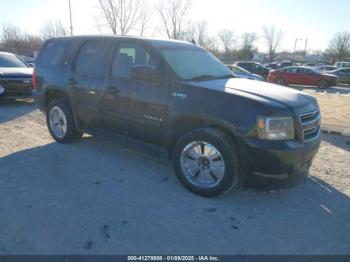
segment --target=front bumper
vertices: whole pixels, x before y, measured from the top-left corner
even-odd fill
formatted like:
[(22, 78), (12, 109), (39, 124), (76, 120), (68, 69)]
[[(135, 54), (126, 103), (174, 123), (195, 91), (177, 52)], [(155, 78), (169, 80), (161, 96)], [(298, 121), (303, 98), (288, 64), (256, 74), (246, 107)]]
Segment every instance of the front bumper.
[(31, 97), (32, 93), (32, 90), (31, 79), (23, 78), (25, 79), (20, 79), (15, 78), (17, 79), (1, 79), (0, 82), (0, 96), (3, 97), (12, 98)]
[(320, 137), (309, 142), (287, 141), (265, 141), (253, 138), (242, 140), (239, 144), (241, 160), (246, 178), (251, 179), (255, 177), (258, 177), (266, 179), (293, 180), (306, 177), (308, 174), (314, 158), (318, 151), (321, 141)]

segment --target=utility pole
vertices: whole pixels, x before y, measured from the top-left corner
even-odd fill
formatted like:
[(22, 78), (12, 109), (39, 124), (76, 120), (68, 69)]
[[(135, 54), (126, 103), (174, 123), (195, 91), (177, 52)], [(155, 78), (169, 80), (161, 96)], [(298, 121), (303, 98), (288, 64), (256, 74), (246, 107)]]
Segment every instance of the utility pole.
[(295, 61), (296, 50), (298, 41), (303, 39), (299, 38), (296, 38), (294, 47), (293, 58)]
[(308, 38), (306, 38), (305, 43), (304, 56), (304, 61), (306, 59), (307, 53), (308, 42)]
[(72, 0), (68, 0), (69, 2), (69, 7), (70, 21), (70, 26), (71, 36), (73, 36), (73, 29), (72, 16), (71, 1)]

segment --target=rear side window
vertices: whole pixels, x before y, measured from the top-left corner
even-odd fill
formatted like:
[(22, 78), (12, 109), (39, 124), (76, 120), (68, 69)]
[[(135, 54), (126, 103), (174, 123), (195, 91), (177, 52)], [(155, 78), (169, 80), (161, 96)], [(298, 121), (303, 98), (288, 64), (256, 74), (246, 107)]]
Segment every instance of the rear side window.
[(297, 73), (298, 71), (298, 69), (296, 68), (287, 68), (289, 69), (284, 69), (285, 72), (290, 73)]
[(65, 56), (67, 52), (68, 42), (63, 40), (59, 41), (51, 41), (46, 44), (40, 56), (39, 60), (39, 64), (44, 67), (57, 67), (62, 65), (66, 63), (66, 59), (67, 57)]
[(108, 66), (108, 58), (106, 54), (105, 50), (108, 49), (106, 44), (104, 41), (92, 40), (87, 42), (82, 46), (78, 55), (76, 59), (75, 68), (75, 72), (81, 74), (85, 74), (95, 76), (105, 76)]

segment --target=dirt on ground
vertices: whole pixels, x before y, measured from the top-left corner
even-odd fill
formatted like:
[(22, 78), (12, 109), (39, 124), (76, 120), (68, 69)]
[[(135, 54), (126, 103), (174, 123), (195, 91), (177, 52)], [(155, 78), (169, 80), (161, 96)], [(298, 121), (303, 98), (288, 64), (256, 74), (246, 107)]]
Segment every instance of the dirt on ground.
[(0, 254), (193, 254), (350, 254), (350, 138), (332, 134), (323, 134), (321, 147), (307, 181), (292, 188), (273, 191), (244, 190), (230, 193), (215, 199), (204, 199), (185, 190), (177, 180), (172, 167), (166, 157), (147, 146), (129, 139), (102, 134), (87, 135), (79, 142), (69, 145), (61, 145), (54, 143), (47, 130), (44, 117), (30, 101), (0, 102)]

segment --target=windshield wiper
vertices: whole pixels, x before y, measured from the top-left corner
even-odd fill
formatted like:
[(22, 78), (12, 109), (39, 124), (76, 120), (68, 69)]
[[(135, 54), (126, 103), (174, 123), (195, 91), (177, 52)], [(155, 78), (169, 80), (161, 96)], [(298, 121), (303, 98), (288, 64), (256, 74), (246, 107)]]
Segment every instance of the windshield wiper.
[(231, 74), (227, 74), (229, 75), (224, 75), (217, 78), (223, 79), (234, 78), (235, 78), (237, 77)]
[(196, 77), (195, 77), (191, 79), (188, 79), (188, 81), (201, 81), (215, 79), (219, 79), (234, 78), (234, 75), (225, 75), (221, 76), (207, 75), (201, 75)]

